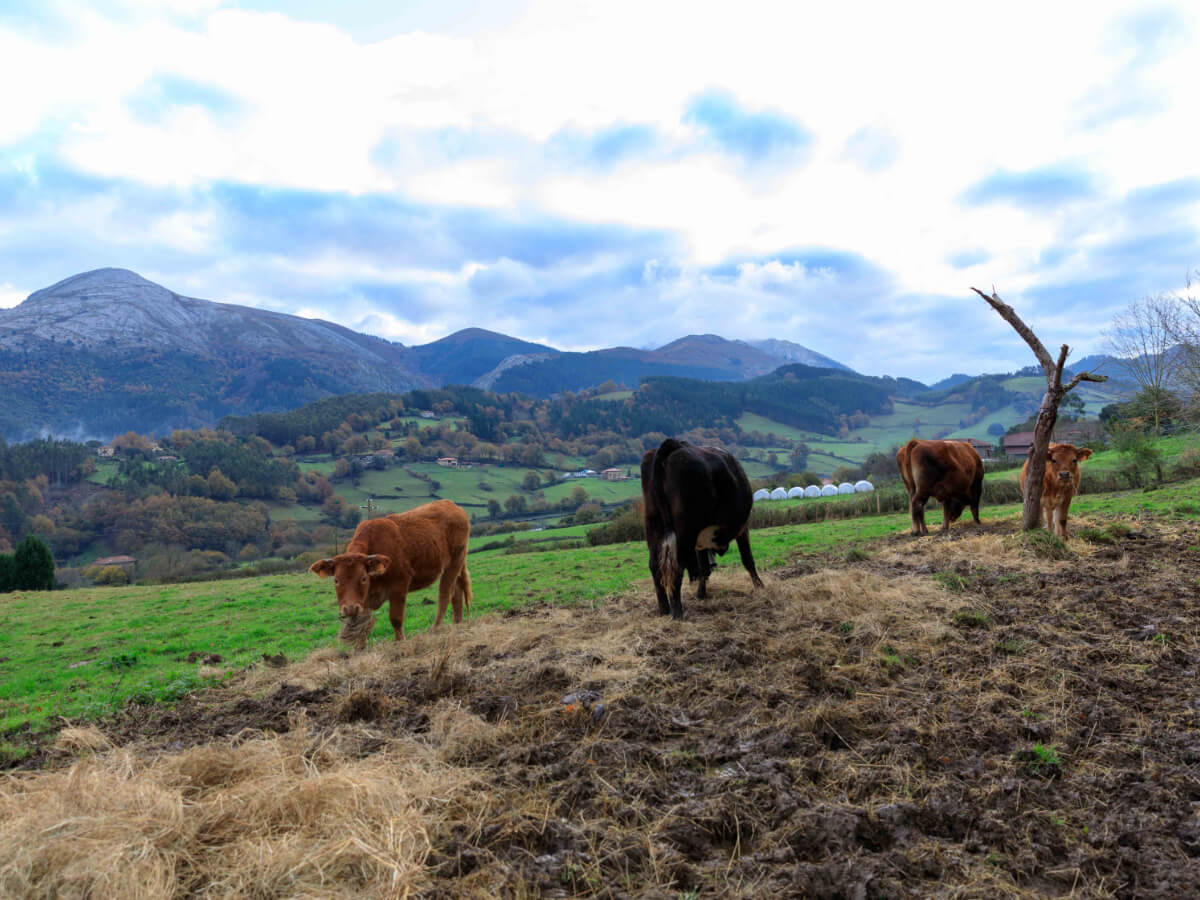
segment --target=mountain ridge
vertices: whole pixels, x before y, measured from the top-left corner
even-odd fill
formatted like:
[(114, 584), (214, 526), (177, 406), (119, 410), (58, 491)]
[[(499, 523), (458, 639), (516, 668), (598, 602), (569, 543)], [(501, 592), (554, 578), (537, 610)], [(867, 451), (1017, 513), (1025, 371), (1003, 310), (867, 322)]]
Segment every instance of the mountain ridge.
[[(543, 397), (612, 382), (634, 388), (646, 377), (668, 376), (714, 382), (744, 382), (795, 364), (855, 375), (850, 367), (801, 345), (781, 339), (731, 340), (712, 333), (684, 335), (650, 350), (620, 346), (573, 352), (477, 327), (465, 328), (426, 344), (410, 346), (355, 331), (334, 322), (180, 295), (127, 269), (107, 268), (79, 273), (33, 293), (20, 305), (0, 312), (0, 384), (7, 386), (7, 402), (0, 407), (0, 438), (23, 440), (41, 434), (106, 438), (129, 429), (159, 434), (180, 427), (212, 426), (225, 416), (289, 410), (325, 397), (345, 394), (408, 391), (462, 383), (500, 393), (519, 392)], [(918, 381), (893, 378), (897, 391), (910, 396), (930, 389)], [(934, 387), (967, 388), (968, 376), (955, 375)], [(1079, 362), (1101, 361), (1097, 355)]]
[(841, 369), (849, 368), (798, 345), (771, 339), (767, 351), (747, 341), (731, 341), (716, 335), (686, 335), (650, 351), (617, 346), (577, 354), (481, 328), (466, 328), (424, 345), (409, 346), (359, 332), (334, 322), (182, 295), (126, 269), (110, 267), (78, 273), (30, 294), (19, 306), (0, 311), (0, 381), (14, 389), (13, 400), (0, 410), (0, 436), (18, 440), (46, 432), (107, 438), (126, 429), (155, 430), (212, 425), (225, 415), (289, 409), (328, 395), (368, 392), (400, 392), (461, 382), (503, 391), (533, 389), (542, 394), (616, 381), (635, 386), (642, 377), (664, 374), (734, 381), (757, 377), (806, 354)]

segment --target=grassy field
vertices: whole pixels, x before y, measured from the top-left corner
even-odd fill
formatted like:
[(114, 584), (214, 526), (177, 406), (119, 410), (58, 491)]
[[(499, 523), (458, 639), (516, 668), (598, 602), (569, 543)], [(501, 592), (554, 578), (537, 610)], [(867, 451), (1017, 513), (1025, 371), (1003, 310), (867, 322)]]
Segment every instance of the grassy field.
[[(522, 484), (527, 472), (536, 471), (543, 482), (539, 490), (550, 504), (554, 504), (571, 495), (576, 487), (582, 488), (590, 500), (606, 505), (622, 502), (640, 495), (640, 481), (635, 478), (613, 482), (595, 478), (561, 480), (562, 471), (552, 468), (481, 464), (461, 469), (442, 467), (430, 461), (397, 465), (382, 471), (368, 470), (361, 473), (357, 485), (347, 479), (334, 482), (334, 490), (354, 506), (364, 506), (370, 497), (382, 513), (402, 512), (430, 501), (435, 496), (453, 500), (480, 520), (487, 518), (487, 502), (493, 498), (502, 504), (511, 495), (523, 496), (531, 503), (536, 495), (525, 490)], [(313, 521), (321, 517), (318, 505), (269, 504), (273, 520)], [(327, 475), (332, 471), (333, 459), (326, 458), (300, 462), (301, 469), (318, 471)], [(632, 475), (637, 473), (637, 466), (624, 466)], [(430, 481), (438, 482), (436, 491)]]
[[(129, 702), (171, 702), (204, 681), (261, 661), (264, 654), (302, 655), (319, 646), (334, 646), (337, 623), (330, 585), (306, 574), (175, 585), (80, 589), (51, 593), (13, 593), (0, 598), (0, 735), (7, 734), (8, 753), (16, 753), (14, 731), (44, 730), (60, 717), (97, 717)], [(640, 543), (512, 555), (496, 551), (472, 554), (470, 564), (475, 594), (473, 617), (534, 602), (594, 603), (647, 577), (644, 545)], [(805, 555), (839, 553), (907, 529), (907, 514), (895, 514), (755, 530), (752, 541), (759, 566), (766, 572)], [(1072, 507), (1072, 516), (1195, 518), (1200, 514), (1200, 481), (1190, 481), (1151, 491), (1079, 496)], [(432, 588), (415, 596), (408, 605), (407, 630), (427, 629), (434, 613)], [(580, 526), (561, 533), (526, 532), (513, 540), (580, 539), (586, 529)], [(985, 508), (985, 520), (1017, 517), (1018, 505)], [(391, 635), (385, 615), (376, 623), (376, 639)], [(930, 529), (940, 526), (940, 512), (929, 512)], [(1108, 454), (1099, 454), (1096, 464), (1109, 464)], [(1015, 477), (1014, 471), (992, 477)]]

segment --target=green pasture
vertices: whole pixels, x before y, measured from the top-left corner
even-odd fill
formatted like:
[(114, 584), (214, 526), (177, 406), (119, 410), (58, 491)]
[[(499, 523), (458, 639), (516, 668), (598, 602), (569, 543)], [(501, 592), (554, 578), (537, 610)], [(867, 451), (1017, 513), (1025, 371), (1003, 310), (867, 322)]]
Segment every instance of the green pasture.
[(778, 467), (771, 466), (767, 462), (754, 458), (738, 458), (744, 470), (750, 479), (771, 476), (780, 471)]
[[(416, 425), (421, 428), (428, 427), (438, 427), (444, 424), (449, 424), (453, 426), (456, 422), (462, 422), (464, 417), (455, 415), (441, 416), (434, 418), (426, 418), (414, 415), (406, 415), (398, 417), (400, 421), (406, 425)], [(402, 442), (403, 438), (398, 442)]]
[(1001, 440), (1002, 435), (994, 435), (987, 432), (990, 425), (998, 423), (1006, 429), (1021, 418), (1013, 405), (1010, 404), (992, 413), (970, 426), (953, 431), (948, 437), (955, 438), (974, 438), (996, 444)]
[(808, 442), (812, 440), (814, 433), (780, 423), (755, 413), (745, 412), (734, 421), (744, 432), (756, 431), (766, 434), (774, 434), (780, 437), (785, 437), (791, 440)]
[[(19, 753), (20, 732), (45, 729), (61, 718), (99, 717), (128, 702), (169, 703), (201, 684), (200, 662), (186, 662), (189, 653), (220, 655), (216, 668), (229, 672), (260, 662), (263, 654), (282, 653), (293, 659), (320, 647), (336, 647), (337, 622), (330, 585), (306, 573), (179, 585), (79, 589), (49, 593), (14, 593), (0, 597), (0, 755)], [(492, 551), (472, 554), (470, 565), (476, 596), (473, 617), (531, 602), (583, 603), (600, 601), (647, 578), (644, 544), (634, 542), (610, 546), (519, 554)], [(754, 531), (752, 540), (759, 567), (766, 571), (808, 554), (838, 554), (907, 529), (907, 514), (897, 514), (817, 522)], [(1080, 496), (1072, 506), (1072, 516), (1168, 518), (1200, 517), (1200, 479), (1156, 489)], [(433, 617), (433, 588), (414, 595), (408, 606), (407, 630), (427, 629)], [(986, 508), (985, 521), (1019, 516), (1019, 504)], [(514, 540), (527, 541), (555, 537), (550, 531), (521, 533)], [(376, 625), (375, 640), (391, 637), (386, 615)], [(940, 524), (940, 513), (931, 509), (928, 518), (931, 529)], [(582, 537), (583, 527), (562, 531)]]
[(619, 390), (593, 396), (591, 399), (597, 401), (616, 401), (628, 399), (633, 396), (633, 390)]
[(1001, 382), (1001, 386), (1008, 390), (1023, 393), (1034, 393), (1046, 390), (1046, 378), (1042, 375), (1030, 375), (1028, 376), (1017, 376), (1006, 379)]
[(87, 477), (86, 481), (99, 485), (107, 485), (110, 479), (117, 471), (117, 465), (116, 460), (95, 458), (95, 470)]

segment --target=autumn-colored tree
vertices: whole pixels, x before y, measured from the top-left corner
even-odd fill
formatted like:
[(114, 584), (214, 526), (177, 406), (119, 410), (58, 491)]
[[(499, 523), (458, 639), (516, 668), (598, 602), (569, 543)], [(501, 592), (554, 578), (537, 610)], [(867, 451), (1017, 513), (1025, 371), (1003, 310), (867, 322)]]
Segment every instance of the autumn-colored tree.
[(133, 431), (129, 431), (124, 434), (118, 436), (113, 439), (111, 444), (115, 449), (122, 450), (132, 450), (145, 452), (149, 452), (152, 448), (154, 444), (153, 440), (148, 437)]
[(238, 492), (237, 485), (217, 468), (213, 468), (209, 473), (207, 480), (209, 497), (215, 500), (223, 500), (228, 501), (234, 499)]

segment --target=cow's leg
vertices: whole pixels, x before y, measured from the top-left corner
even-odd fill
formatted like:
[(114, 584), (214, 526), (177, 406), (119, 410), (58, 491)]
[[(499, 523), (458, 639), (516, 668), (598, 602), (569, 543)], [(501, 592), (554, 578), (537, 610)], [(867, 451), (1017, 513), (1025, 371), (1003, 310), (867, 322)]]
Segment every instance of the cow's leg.
[(455, 553), (442, 573), (438, 589), (438, 603), (434, 626), (436, 628), (441, 625), (448, 605), (453, 601), (453, 623), (460, 623), (462, 619), (462, 601), (457, 586), (459, 575), (465, 565), (465, 549)]
[(699, 583), (696, 595), (697, 599), (705, 599), (707, 596), (707, 581), (713, 569), (713, 551), (705, 549), (700, 549), (696, 551), (699, 576)]
[(1052, 508), (1053, 522), (1053, 532), (1061, 539), (1066, 540), (1068, 535), (1066, 525), (1067, 514), (1061, 503), (1056, 505)]
[[(674, 572), (664, 571), (664, 577), (668, 582), (671, 616), (676, 619), (682, 619), (682, 611), (681, 592), (685, 567), (677, 557)], [(695, 561), (697, 554), (695, 547), (699, 536), (694, 530), (675, 534), (676, 540), (673, 548), (678, 555), (680, 548), (687, 548), (686, 552), (691, 552)]]
[(763, 587), (763, 583), (757, 572), (750, 545), (748, 533), (748, 528), (745, 528), (736, 538), (738, 548), (742, 564), (750, 575), (754, 587)]
[(918, 489), (913, 495), (910, 501), (910, 511), (912, 522), (912, 535), (917, 536), (928, 535), (928, 529), (925, 522), (925, 504), (930, 496)]
[(673, 618), (678, 620), (683, 618), (681, 594), (684, 570), (680, 566), (676, 571), (672, 584), (670, 586), (670, 613)]
[(461, 608), (464, 615), (469, 613), (472, 596), (471, 584), (468, 569), (464, 564), (457, 581), (455, 600), (455, 608), (456, 612)]
[(405, 609), (408, 586), (407, 580), (393, 585), (389, 600), (389, 619), (393, 627), (396, 641), (402, 641), (404, 637), (404, 627)]

